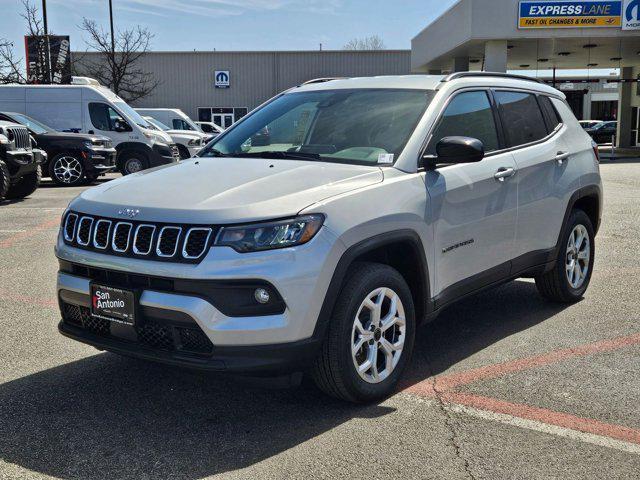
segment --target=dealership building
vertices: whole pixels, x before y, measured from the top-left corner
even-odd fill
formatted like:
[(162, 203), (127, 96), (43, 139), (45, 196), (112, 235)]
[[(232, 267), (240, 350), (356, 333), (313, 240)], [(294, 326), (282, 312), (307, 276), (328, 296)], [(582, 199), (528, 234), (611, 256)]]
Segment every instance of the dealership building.
[[(356, 51), (196, 52), (151, 52), (142, 59), (141, 68), (153, 73), (160, 84), (151, 95), (138, 101), (138, 106), (180, 108), (192, 118), (228, 126), (277, 93), (313, 78), (416, 74), (421, 73), (439, 74), (456, 71), (477, 70), (500, 72), (518, 70), (535, 77), (542, 70), (541, 77), (564, 92), (577, 117), (583, 119), (618, 120), (618, 142), (620, 146), (640, 146), (640, 0), (550, 1), (485, 0), (460, 0), (413, 38), (410, 50)], [(591, 69), (619, 69), (619, 76), (602, 78), (589, 74)], [(565, 70), (580, 70), (581, 74), (566, 78)]]

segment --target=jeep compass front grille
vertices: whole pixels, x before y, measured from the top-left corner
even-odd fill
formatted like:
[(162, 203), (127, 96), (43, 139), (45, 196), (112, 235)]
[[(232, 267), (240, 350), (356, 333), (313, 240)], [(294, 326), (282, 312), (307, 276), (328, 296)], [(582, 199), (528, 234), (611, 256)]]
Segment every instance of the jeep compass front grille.
[(64, 219), (62, 232), (65, 243), (76, 247), (114, 255), (126, 256), (164, 261), (196, 263), (202, 259), (212, 242), (214, 230), (212, 227), (195, 225), (176, 225), (144, 222), (124, 221), (116, 219), (103, 218), (80, 214), (75, 212), (69, 212)]

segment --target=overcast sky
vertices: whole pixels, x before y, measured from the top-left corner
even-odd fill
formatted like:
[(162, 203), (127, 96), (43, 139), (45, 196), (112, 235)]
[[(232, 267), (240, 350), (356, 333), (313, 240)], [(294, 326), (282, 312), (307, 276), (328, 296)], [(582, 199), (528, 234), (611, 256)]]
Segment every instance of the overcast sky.
[[(139, 24), (154, 31), (153, 50), (316, 50), (321, 42), (324, 49), (341, 49), (349, 39), (377, 34), (382, 38), (388, 48), (409, 49), (411, 38), (456, 1), (454, 0), (254, 0), (113, 0), (115, 28), (127, 28)], [(85, 50), (84, 38), (77, 27), (85, 16), (108, 28), (108, 0), (47, 0), (49, 28), (53, 33), (71, 35), (72, 50)], [(19, 16), (22, 8), (20, 0), (0, 0), (0, 37), (7, 38), (19, 46), (23, 46), (24, 22)], [(34, 0), (36, 5), (41, 6), (41, 0)]]

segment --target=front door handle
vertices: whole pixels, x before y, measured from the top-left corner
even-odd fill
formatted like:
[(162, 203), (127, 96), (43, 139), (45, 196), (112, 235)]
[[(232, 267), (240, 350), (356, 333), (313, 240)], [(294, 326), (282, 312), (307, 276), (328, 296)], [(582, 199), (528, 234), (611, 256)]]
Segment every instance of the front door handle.
[(502, 167), (494, 174), (494, 178), (499, 181), (504, 182), (505, 179), (514, 175), (516, 171), (514, 168), (510, 167)]
[(556, 156), (555, 159), (559, 166), (563, 164), (565, 160), (569, 158), (570, 154), (566, 152), (559, 151)]

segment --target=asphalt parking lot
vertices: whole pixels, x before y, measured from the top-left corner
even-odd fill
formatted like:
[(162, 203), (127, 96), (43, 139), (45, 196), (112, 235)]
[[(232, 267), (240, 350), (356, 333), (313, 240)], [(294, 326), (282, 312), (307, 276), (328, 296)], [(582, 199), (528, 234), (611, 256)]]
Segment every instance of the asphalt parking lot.
[(448, 478), (503, 479), (526, 478), (638, 478), (640, 470), (640, 271), (640, 159), (602, 164), (606, 201), (602, 228), (598, 234), (595, 272), (585, 299), (571, 307), (544, 303), (530, 280), (520, 280), (461, 302), (420, 330), (408, 379), (397, 394), (379, 405), (355, 406), (328, 399), (309, 384), (293, 390), (264, 388), (232, 379), (157, 365), (100, 352), (57, 334), (58, 314), (55, 297), (56, 262), (53, 247), (61, 212), (80, 188), (60, 189), (47, 182), (29, 199), (0, 206), (0, 478), (221, 478)]

